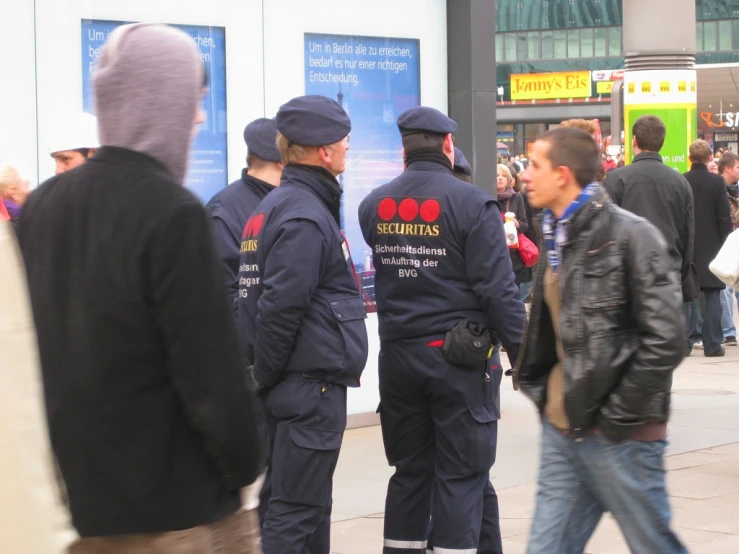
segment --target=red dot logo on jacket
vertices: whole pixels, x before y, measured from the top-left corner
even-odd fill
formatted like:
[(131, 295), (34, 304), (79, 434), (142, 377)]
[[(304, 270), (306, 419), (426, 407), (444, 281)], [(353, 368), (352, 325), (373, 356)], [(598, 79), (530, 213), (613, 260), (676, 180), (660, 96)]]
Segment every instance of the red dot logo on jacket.
[(248, 220), (243, 230), (242, 239), (251, 238), (257, 236), (261, 230), (264, 222), (265, 214), (263, 213), (259, 213), (251, 216)]
[(377, 211), (379, 219), (376, 229), (378, 234), (404, 235), (415, 236), (426, 236), (435, 237), (440, 235), (438, 220), (441, 214), (441, 206), (439, 200), (432, 198), (414, 198), (408, 197), (404, 198), (386, 197), (379, 202)]
[(251, 216), (248, 220), (243, 231), (240, 252), (256, 252), (258, 248), (258, 241), (256, 238), (261, 231), (264, 223), (265, 217), (265, 213), (259, 213)]

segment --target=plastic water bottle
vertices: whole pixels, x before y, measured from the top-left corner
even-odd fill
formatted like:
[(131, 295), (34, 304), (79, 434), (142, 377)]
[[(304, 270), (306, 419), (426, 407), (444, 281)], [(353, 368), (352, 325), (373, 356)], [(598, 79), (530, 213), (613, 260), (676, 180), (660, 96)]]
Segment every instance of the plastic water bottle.
[(509, 249), (516, 249), (519, 247), (518, 234), (514, 221), (515, 219), (515, 213), (509, 212), (504, 213), (505, 218), (504, 229), (507, 245)]

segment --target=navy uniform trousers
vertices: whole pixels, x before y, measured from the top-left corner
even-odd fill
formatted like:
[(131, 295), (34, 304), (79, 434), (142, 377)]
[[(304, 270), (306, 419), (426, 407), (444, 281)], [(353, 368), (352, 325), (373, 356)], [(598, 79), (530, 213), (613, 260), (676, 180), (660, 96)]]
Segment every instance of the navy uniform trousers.
[(489, 479), (489, 472), (495, 460), (497, 441), (497, 422), (500, 416), (499, 393), (502, 371), (497, 353), (479, 370), (449, 364), (442, 355), (438, 336), (423, 339), (383, 342), (379, 356), (380, 412), (386, 456), (395, 471), (389, 483), (385, 509), (383, 554), (425, 554), (428, 547), (441, 554), (502, 554), (497, 496)]
[(271, 489), (262, 526), (262, 549), (264, 554), (330, 554), (330, 524), (332, 504), (332, 483), (346, 424), (346, 387), (309, 378), (291, 377), (282, 381), (269, 391), (263, 400), (269, 458), (269, 469), (266, 479)]

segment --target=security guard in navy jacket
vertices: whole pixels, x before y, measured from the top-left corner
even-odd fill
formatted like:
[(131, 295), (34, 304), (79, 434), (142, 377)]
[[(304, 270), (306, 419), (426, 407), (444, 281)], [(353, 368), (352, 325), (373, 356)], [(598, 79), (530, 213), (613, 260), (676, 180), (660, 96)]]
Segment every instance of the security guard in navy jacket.
[(268, 195), (247, 222), (242, 233), (239, 302), (239, 325), (246, 356), (253, 364), (253, 370), (267, 413), (272, 493), (262, 532), (263, 554), (328, 554), (333, 475), (346, 423), (346, 386), (357, 386), (368, 355), (365, 312), (350, 254), (339, 226), (341, 189), (336, 178), (344, 169), (350, 126), (349, 116), (337, 102), (319, 95), (295, 98), (281, 107), (277, 114), (278, 144), (284, 165), (280, 187)]
[(453, 169), (455, 176), (459, 179), (468, 183), (472, 183), (472, 169), (462, 151), (462, 150), (455, 146), (454, 149), (454, 165)]
[(432, 510), (434, 551), (497, 553), (502, 552), (496, 498), (488, 477), (495, 459), (499, 408), (499, 388), (503, 373), (498, 355), (501, 340), (512, 362), (516, 358), (526, 315), (515, 284), (498, 203), (477, 187), (466, 185), (454, 176), (453, 136), (458, 124), (436, 110), (419, 106), (399, 116), (407, 170), (396, 179), (372, 191), (359, 206), (359, 220), (366, 241), (373, 251), (381, 349), (379, 354), (380, 412), (386, 455), (395, 472), (389, 483), (385, 515), (384, 554), (424, 553), (428, 545), (426, 532)]
[(280, 154), (276, 144), (277, 127), (273, 119), (260, 118), (248, 124), (243, 134), (247, 149), (247, 167), (242, 170), (242, 176), (214, 196), (205, 207), (210, 220), (216, 244), (224, 269), (228, 292), (234, 316), (238, 314), (238, 272), (241, 236), (246, 222), (264, 197), (279, 185), (282, 168)]

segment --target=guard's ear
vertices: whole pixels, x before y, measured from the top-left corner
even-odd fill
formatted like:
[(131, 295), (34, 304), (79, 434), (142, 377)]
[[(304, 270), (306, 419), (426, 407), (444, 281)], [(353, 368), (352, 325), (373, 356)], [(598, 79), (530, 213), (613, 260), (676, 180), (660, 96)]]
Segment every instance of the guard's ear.
[(453, 157), (454, 149), (454, 141), (453, 137), (451, 133), (450, 133), (446, 135), (445, 135), (443, 147), (446, 154), (452, 154)]

